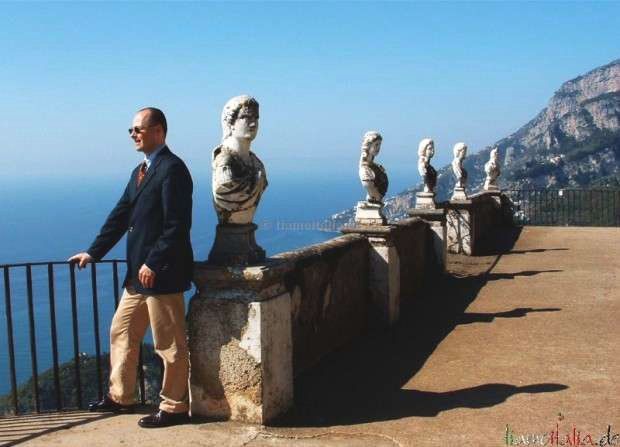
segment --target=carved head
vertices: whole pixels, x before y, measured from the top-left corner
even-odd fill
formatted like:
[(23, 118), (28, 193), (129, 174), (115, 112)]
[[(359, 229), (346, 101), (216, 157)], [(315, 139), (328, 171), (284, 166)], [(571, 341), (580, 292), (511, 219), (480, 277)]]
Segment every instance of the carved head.
[(418, 149), (418, 156), (421, 157), (425, 157), (428, 159), (432, 158), (434, 155), (434, 141), (430, 138), (425, 138), (420, 141)]
[(458, 158), (460, 159), (465, 158), (467, 151), (467, 146), (465, 143), (459, 142), (453, 147), (453, 150), (454, 158)]
[(230, 136), (236, 136), (240, 138), (254, 139), (258, 130), (259, 105), (255, 98), (247, 95), (241, 95), (232, 98), (226, 103), (222, 111), (221, 117), (222, 133), (222, 141)]
[(382, 137), (380, 133), (376, 131), (369, 131), (364, 134), (362, 145), (361, 147), (362, 153), (365, 153), (369, 155), (371, 159), (375, 157), (379, 152), (382, 140)]
[(498, 160), (499, 155), (498, 152), (498, 148), (496, 147), (490, 151), (490, 159), (495, 162), (499, 161)]

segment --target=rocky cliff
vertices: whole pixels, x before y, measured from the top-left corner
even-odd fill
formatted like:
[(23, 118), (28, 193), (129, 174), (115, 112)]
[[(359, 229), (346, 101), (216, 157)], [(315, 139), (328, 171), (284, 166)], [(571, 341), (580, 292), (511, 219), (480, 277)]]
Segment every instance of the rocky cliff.
[[(511, 135), (468, 157), (464, 164), (469, 174), (468, 191), (477, 191), (481, 189), (485, 176), (483, 168), (492, 147), (498, 147), (502, 173), (498, 181), (502, 189), (542, 189), (620, 186), (620, 58), (563, 84), (550, 100), (548, 106), (533, 119)], [(390, 219), (399, 220), (415, 203), (415, 192), (421, 189), (418, 185), (386, 201), (386, 213)], [(449, 164), (438, 170), (437, 196), (439, 201), (448, 199), (455, 181)], [(330, 221), (342, 224), (353, 222), (354, 208), (332, 215)]]

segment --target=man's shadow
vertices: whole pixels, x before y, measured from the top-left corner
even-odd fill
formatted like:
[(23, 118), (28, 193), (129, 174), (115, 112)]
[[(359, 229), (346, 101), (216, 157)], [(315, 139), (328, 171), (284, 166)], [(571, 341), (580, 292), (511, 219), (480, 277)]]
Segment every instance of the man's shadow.
[(504, 279), (513, 279), (520, 276), (529, 277), (537, 275), (544, 273), (554, 273), (561, 272), (564, 270), (550, 269), (548, 270), (527, 270), (519, 272), (509, 273), (489, 273), (487, 276), (487, 281), (490, 281)]
[(522, 386), (500, 383), (490, 383), (477, 386), (443, 392), (438, 392), (402, 389), (396, 390), (383, 390), (380, 394), (371, 389), (358, 389), (356, 393), (347, 394), (345, 399), (329, 399), (329, 405), (321, 405), (318, 401), (297, 403), (295, 409), (275, 424), (282, 426), (305, 426), (312, 427), (336, 425), (347, 425), (400, 419), (406, 417), (434, 417), (443, 412), (459, 408), (478, 409), (491, 407), (502, 403), (512, 396), (523, 393), (534, 394), (562, 391), (569, 388), (565, 385), (554, 383), (542, 383)]
[(516, 254), (536, 253), (540, 253), (550, 251), (563, 251), (570, 250), (567, 248), (547, 248), (549, 249), (540, 248), (540, 249), (518, 250), (512, 250), (505, 254), (509, 255)]
[[(294, 381), (295, 408), (273, 424), (283, 426), (321, 426), (355, 424), (414, 416), (432, 416), (454, 408), (482, 408), (499, 404), (514, 394), (552, 392), (566, 389), (565, 385), (551, 383), (533, 384), (523, 387), (500, 383), (482, 384), (476, 387), (438, 392), (401, 389), (422, 367), (441, 341), (458, 325), (468, 321), (463, 316), (465, 310), (488, 281), (490, 273), (501, 257), (501, 253), (495, 257), (487, 270), (479, 274), (461, 277), (450, 275), (431, 279), (415, 299), (402, 299), (400, 321), (388, 330), (372, 332), (357, 339), (354, 343), (324, 357), (318, 365), (298, 375)], [(514, 318), (525, 317), (530, 312), (556, 312), (560, 309), (534, 309), (524, 308), (494, 314), (473, 315), (472, 319), (478, 318), (484, 321), (498, 317)], [(512, 248), (521, 230), (508, 228), (494, 236), (500, 238), (498, 245), (506, 252)]]
[(497, 318), (519, 318), (527, 316), (528, 313), (547, 312), (556, 312), (562, 310), (559, 308), (542, 308), (538, 309), (530, 308), (516, 308), (510, 311), (491, 313), (475, 313), (469, 312), (462, 314), (458, 320), (458, 324), (467, 324), (481, 322), (488, 323), (493, 322)]

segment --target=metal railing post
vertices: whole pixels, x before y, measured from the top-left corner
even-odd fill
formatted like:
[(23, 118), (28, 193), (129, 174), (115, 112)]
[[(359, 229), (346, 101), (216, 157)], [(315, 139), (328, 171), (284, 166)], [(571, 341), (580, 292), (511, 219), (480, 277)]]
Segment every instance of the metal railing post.
[(56, 407), (59, 412), (62, 407), (60, 379), (59, 374), (59, 365), (58, 354), (56, 321), (55, 302), (54, 275), (53, 264), (48, 262), (48, 282), (50, 317), (50, 324), (53, 360), (53, 369), (54, 383)]
[(73, 338), (74, 344), (73, 342), (74, 363), (76, 387), (76, 403), (78, 408), (83, 408), (82, 401), (81, 367), (79, 347), (79, 332), (78, 323), (77, 300), (77, 295), (75, 273), (75, 264), (73, 263), (69, 265), (70, 279), (72, 320)]
[(14, 340), (13, 337), (12, 311), (11, 306), (11, 294), (9, 268), (5, 266), (4, 269), (5, 305), (7, 328), (7, 336), (9, 352), (9, 360), (10, 372), (12, 403), (14, 414), (19, 414), (16, 373), (15, 362)]
[(91, 279), (92, 293), (93, 313), (93, 317), (95, 337), (96, 364), (97, 374), (97, 382), (98, 398), (100, 401), (103, 397), (101, 366), (101, 353), (100, 344), (99, 323), (98, 300), (97, 283), (96, 264), (91, 262)]
[(40, 401), (38, 381), (38, 368), (36, 346), (36, 332), (34, 316), (33, 291), (32, 280), (32, 269), (30, 265), (26, 265), (27, 296), (30, 339), (31, 363), (33, 378), (33, 395), (35, 407), (35, 412), (40, 413)]

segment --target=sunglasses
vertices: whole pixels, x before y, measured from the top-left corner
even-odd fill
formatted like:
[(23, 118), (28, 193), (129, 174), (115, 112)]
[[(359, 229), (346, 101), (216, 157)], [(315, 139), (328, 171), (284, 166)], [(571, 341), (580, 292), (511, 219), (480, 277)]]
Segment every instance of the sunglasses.
[(134, 134), (132, 133), (139, 134), (143, 133), (146, 129), (154, 127), (154, 126), (141, 127), (135, 126), (133, 127), (128, 129), (129, 136), (130, 135)]

